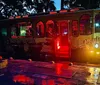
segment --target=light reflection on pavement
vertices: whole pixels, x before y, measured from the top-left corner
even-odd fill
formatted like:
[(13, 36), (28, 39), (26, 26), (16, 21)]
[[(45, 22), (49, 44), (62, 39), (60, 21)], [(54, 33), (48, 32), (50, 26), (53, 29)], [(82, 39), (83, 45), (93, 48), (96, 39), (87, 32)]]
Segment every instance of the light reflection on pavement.
[(8, 65), (8, 69), (7, 69), (15, 82), (18, 81), (16, 82), (24, 83), (22, 82), (27, 83), (24, 85), (28, 85), (30, 83), (35, 83), (35, 85), (99, 85), (100, 81), (98, 78), (99, 76), (100, 68), (95, 66), (90, 66), (83, 64), (85, 65), (81, 64), (83, 65), (80, 64), (80, 65), (75, 64), (71, 66), (70, 66), (68, 62), (60, 63), (45, 62), (41, 62), (31, 61), (31, 62), (24, 60), (11, 60)]
[(100, 81), (98, 81), (99, 74), (100, 70), (100, 68), (92, 67), (90, 67), (88, 71), (92, 74), (88, 77), (87, 76), (87, 81), (93, 83), (94, 83), (94, 85), (96, 85), (96, 83), (99, 83)]

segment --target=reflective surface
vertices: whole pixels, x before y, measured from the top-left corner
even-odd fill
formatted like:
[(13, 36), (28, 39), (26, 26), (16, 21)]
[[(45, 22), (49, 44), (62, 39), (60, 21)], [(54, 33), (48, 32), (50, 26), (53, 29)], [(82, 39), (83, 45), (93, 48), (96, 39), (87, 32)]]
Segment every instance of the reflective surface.
[[(39, 62), (33, 61), (17, 60), (10, 60), (8, 64), (7, 71), (8, 74), (6, 74), (4, 73), (4, 76), (12, 79), (15, 84), (16, 85), (16, 83), (19, 83), (23, 85), (35, 85), (33, 84), (38, 85), (99, 85), (100, 81), (99, 74), (100, 70), (99, 66), (94, 65), (78, 64), (72, 64), (72, 65), (68, 62), (64, 62), (60, 63), (62, 62), (57, 63), (53, 62)], [(1, 76), (0, 77), (1, 78), (3, 77), (3, 75)], [(0, 82), (1, 84), (1, 80)]]

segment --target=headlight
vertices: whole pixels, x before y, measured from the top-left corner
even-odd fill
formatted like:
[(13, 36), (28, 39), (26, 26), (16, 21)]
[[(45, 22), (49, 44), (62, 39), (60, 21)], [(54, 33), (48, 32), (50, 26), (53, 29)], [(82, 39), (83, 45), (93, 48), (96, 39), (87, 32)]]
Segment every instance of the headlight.
[(100, 46), (97, 44), (95, 44), (95, 48), (98, 48)]
[(100, 54), (100, 52), (96, 52), (96, 54)]
[(91, 50), (90, 52), (92, 53), (95, 52)]

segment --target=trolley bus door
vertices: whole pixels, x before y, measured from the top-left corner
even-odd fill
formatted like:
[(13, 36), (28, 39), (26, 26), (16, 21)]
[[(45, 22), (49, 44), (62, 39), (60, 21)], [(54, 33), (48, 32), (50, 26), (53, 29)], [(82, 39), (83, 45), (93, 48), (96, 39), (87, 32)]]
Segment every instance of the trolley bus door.
[(70, 54), (70, 46), (68, 38), (69, 34), (69, 20), (62, 20), (57, 22), (59, 30), (59, 34), (56, 40), (55, 41), (56, 46), (55, 53), (56, 51), (56, 56), (64, 58), (69, 58)]

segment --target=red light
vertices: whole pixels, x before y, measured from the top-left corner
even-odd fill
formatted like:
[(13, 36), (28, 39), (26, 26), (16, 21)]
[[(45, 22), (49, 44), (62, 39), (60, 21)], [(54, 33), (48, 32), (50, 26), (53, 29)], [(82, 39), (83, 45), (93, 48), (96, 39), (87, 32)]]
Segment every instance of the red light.
[(59, 76), (60, 75), (62, 71), (61, 72), (63, 64), (59, 63), (56, 63), (56, 72)]
[(59, 49), (60, 49), (60, 46), (56, 47)]
[(55, 85), (55, 83), (53, 79), (48, 79), (50, 80), (42, 80), (42, 85)]
[(23, 83), (21, 84), (25, 83), (29, 83), (33, 85), (34, 84), (34, 80), (29, 77), (28, 77), (24, 75), (17, 75), (13, 77), (13, 81), (16, 82)]
[(60, 49), (60, 43), (61, 42), (57, 41), (57, 49)]
[(58, 12), (52, 11), (54, 12), (50, 12), (50, 14), (56, 14)]
[(60, 13), (64, 13), (68, 11), (66, 10), (60, 10)]
[(21, 16), (17, 16), (14, 18), (21, 18)]

